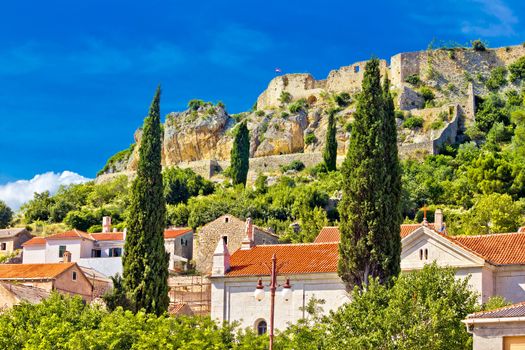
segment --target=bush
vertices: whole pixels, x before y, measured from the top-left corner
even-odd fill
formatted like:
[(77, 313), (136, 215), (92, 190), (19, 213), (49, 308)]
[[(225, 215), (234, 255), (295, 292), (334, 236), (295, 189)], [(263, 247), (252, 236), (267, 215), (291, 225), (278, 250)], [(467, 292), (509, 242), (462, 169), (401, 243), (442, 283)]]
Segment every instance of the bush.
[(289, 104), (289, 108), (288, 108), (291, 113), (296, 113), (305, 108), (306, 104), (306, 100), (304, 98), (296, 101), (290, 105)]
[(282, 105), (288, 104), (292, 100), (292, 96), (289, 92), (285, 91), (282, 91), (280, 95), (279, 100), (280, 101)]
[(523, 56), (515, 62), (513, 64), (509, 65), (510, 79), (512, 81), (523, 80), (525, 77), (525, 56)]
[(298, 160), (294, 160), (289, 164), (280, 166), (282, 172), (284, 173), (290, 170), (300, 171), (304, 169), (305, 167), (304, 163)]
[(421, 96), (422, 96), (425, 102), (425, 106), (426, 105), (432, 101), (433, 99), (434, 101), (435, 96), (433, 92), (429, 87), (424, 86), (419, 89), (419, 92)]
[(443, 121), (441, 120), (434, 120), (430, 125), (430, 129), (434, 130), (438, 130), (443, 128), (445, 125)]
[(412, 129), (421, 128), (423, 125), (423, 121), (424, 121), (422, 117), (415, 116), (411, 116), (407, 118), (406, 118), (404, 122), (403, 123), (403, 127), (405, 128)]
[(503, 86), (507, 83), (506, 77), (507, 73), (507, 69), (503, 66), (499, 67), (497, 67), (492, 70), (490, 75), (486, 82), (485, 81), (485, 85), (489, 90), (494, 91), (498, 90), (498, 89)]
[(334, 98), (334, 99), (338, 106), (343, 107), (344, 107), (348, 106), (351, 102), (351, 97), (349, 93), (345, 92), (341, 92), (341, 93), (335, 95)]
[(197, 111), (200, 107), (202, 107), (206, 106), (206, 104), (203, 100), (197, 99), (192, 99), (194, 100), (190, 100), (188, 104), (188, 108), (193, 111)]
[(421, 84), (421, 80), (418, 74), (413, 74), (409, 76), (405, 79), (405, 83), (406, 82), (410, 84), (417, 87), (418, 86)]
[(349, 121), (344, 125), (344, 130), (349, 133), (351, 133), (353, 125), (353, 122)]
[(258, 116), (264, 116), (265, 114), (266, 113), (262, 110), (258, 110), (254, 113)]
[(472, 48), (476, 51), (485, 51), (487, 47), (486, 43), (479, 39), (471, 42)]
[(502, 122), (506, 125), (509, 123), (510, 119), (509, 111), (505, 107), (505, 101), (498, 95), (493, 94), (488, 96), (485, 100), (480, 101), (478, 105), (478, 109), (476, 113), (476, 123), (480, 130), (484, 132), (488, 132), (492, 127), (494, 123), (498, 122)]
[(305, 145), (309, 145), (316, 142), (317, 140), (317, 139), (314, 133), (307, 133), (304, 138), (304, 141)]

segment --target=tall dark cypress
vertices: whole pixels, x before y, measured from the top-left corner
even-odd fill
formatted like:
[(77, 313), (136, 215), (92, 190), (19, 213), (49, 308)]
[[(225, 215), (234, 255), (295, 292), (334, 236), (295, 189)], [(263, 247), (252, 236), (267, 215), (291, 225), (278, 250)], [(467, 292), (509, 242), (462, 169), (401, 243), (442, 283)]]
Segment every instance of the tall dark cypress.
[[(393, 164), (386, 164), (392, 152), (391, 141), (396, 137), (388, 134), (392, 133), (387, 110), (391, 107), (385, 97), (381, 84), (379, 60), (373, 59), (366, 63), (361, 92), (358, 97), (348, 152), (342, 168), (343, 178), (343, 199), (339, 205), (341, 220), (340, 227), (341, 231), (340, 254), (338, 270), (339, 274), (350, 290), (355, 286), (362, 288), (368, 284), (369, 278), (376, 277), (383, 283), (387, 283), (399, 270), (399, 251), (396, 247), (399, 236), (393, 240), (391, 216), (384, 211), (388, 208), (399, 207), (399, 203), (395, 204), (394, 199), (389, 193), (394, 182), (387, 174)], [(399, 235), (399, 228), (393, 230)]]
[(250, 146), (249, 133), (246, 122), (244, 120), (238, 127), (235, 136), (231, 151), (231, 158), (230, 173), (233, 185), (241, 184), (245, 185), (247, 180), (247, 176), (249, 168), (249, 154)]
[(383, 82), (384, 118), (384, 153), (385, 174), (384, 187), (386, 200), (383, 201), (384, 207), (381, 212), (385, 215), (384, 222), (387, 228), (386, 234), (391, 235), (384, 241), (387, 245), (385, 250), (389, 258), (388, 265), (388, 277), (398, 275), (400, 271), (400, 259), (401, 249), (400, 226), (403, 220), (401, 212), (401, 195), (402, 191), (401, 176), (401, 167), (399, 162), (397, 142), (397, 129), (395, 117), (395, 110), (393, 98), (390, 89), (390, 81), (386, 75)]
[(160, 116), (160, 86), (156, 92), (150, 107), (148, 116), (145, 118), (139, 152), (139, 159), (136, 177), (132, 185), (128, 227), (124, 249), (123, 260), (123, 285), (132, 310), (136, 312), (143, 309), (147, 312), (159, 315), (166, 311), (169, 303), (168, 292), (168, 264), (169, 256), (165, 249), (163, 233), (165, 226), (166, 207), (163, 192), (161, 161), (162, 142)]
[(325, 147), (323, 153), (323, 157), (325, 165), (328, 171), (336, 171), (337, 153), (336, 128), (335, 121), (334, 110), (329, 110), (329, 116), (327, 128), (326, 139)]

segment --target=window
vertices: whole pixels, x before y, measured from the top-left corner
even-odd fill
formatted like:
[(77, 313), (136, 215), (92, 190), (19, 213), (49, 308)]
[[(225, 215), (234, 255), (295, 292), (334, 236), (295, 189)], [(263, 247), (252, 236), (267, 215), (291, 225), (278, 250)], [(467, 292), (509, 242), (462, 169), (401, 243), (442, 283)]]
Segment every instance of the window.
[(66, 246), (60, 245), (59, 248), (59, 258), (62, 258), (63, 257), (64, 253), (66, 250)]
[(229, 222), (229, 218), (227, 217), (226, 216), (224, 220), (226, 220), (223, 222), (228, 223)]
[(224, 242), (224, 244), (226, 244), (227, 246), (228, 242), (228, 237), (227, 236), (223, 236), (222, 238)]
[(354, 67), (354, 72), (357, 73), (360, 71), (360, 67), (357, 65), (355, 66)]
[(423, 260), (423, 250), (421, 249), (420, 248), (419, 253), (420, 260)]
[(428, 260), (428, 249), (421, 249), (420, 248), (419, 253), (420, 260), (423, 260), (424, 257), (424, 260)]
[(7, 243), (1, 243), (0, 248), (0, 250), (6, 250), (7, 249), (6, 244)]
[(428, 249), (425, 249), (425, 260), (428, 260)]
[(72, 273), (72, 280), (75, 281), (77, 280), (77, 273), (78, 272), (74, 271)]
[(91, 257), (96, 258), (102, 257), (101, 256), (101, 250), (99, 249), (93, 249), (92, 248)]
[(109, 251), (109, 257), (118, 257), (122, 256), (122, 248), (110, 248)]
[(265, 320), (261, 320), (257, 322), (256, 327), (256, 328), (258, 335), (261, 335), (266, 334), (267, 330), (267, 324)]

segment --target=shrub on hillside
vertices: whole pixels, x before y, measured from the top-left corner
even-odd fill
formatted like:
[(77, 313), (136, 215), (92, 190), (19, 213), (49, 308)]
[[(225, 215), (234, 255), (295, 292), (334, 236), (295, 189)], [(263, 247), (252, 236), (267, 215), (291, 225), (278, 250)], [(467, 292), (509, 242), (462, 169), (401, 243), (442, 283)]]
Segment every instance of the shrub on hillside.
[(417, 87), (418, 86), (421, 84), (421, 80), (418, 74), (413, 74), (409, 76), (405, 79), (405, 83), (406, 82), (410, 84)]
[(349, 93), (345, 92), (340, 92), (342, 93), (336, 94), (334, 96), (334, 100), (337, 104), (337, 105), (341, 107), (345, 107), (349, 105), (351, 102), (351, 97)]
[(304, 138), (304, 141), (305, 145), (309, 145), (316, 142), (317, 140), (317, 139), (314, 133), (307, 133)]
[(284, 173), (290, 170), (300, 171), (304, 169), (305, 167), (304, 163), (298, 160), (295, 160), (293, 161), (287, 165), (284, 165), (280, 166), (282, 172)]
[(507, 73), (507, 69), (503, 66), (493, 68), (490, 75), (488, 79), (486, 80), (485, 85), (489, 90), (494, 91), (498, 90), (499, 89), (503, 86), (507, 84), (507, 80), (506, 77)]
[(413, 129), (420, 128), (423, 126), (423, 122), (424, 122), (423, 118), (418, 116), (410, 116), (404, 120), (403, 125), (404, 128)]
[(486, 43), (479, 39), (477, 40), (473, 40), (471, 43), (472, 48), (476, 51), (485, 51), (487, 47)]
[(509, 65), (510, 79), (512, 81), (522, 80), (525, 79), (525, 56), (523, 56), (515, 62), (513, 64)]

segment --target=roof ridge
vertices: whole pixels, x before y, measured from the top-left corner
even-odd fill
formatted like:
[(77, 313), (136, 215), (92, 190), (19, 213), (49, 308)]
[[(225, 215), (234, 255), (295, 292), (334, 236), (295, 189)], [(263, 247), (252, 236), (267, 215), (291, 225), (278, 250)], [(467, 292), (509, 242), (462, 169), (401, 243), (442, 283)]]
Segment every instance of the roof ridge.
[(495, 236), (514, 235), (525, 235), (525, 232), (507, 232), (503, 233), (493, 233), (489, 234), (471, 235), (459, 235), (451, 236), (449, 237), (458, 238), (473, 238), (488, 237)]
[(523, 301), (517, 303), (505, 306), (490, 310), (481, 311), (473, 313), (469, 315), (469, 318), (474, 318), (470, 316), (480, 316), (485, 315), (491, 313), (497, 312), (499, 311), (508, 310), (520, 307), (525, 306), (525, 301)]
[(304, 243), (291, 243), (275, 244), (271, 244), (255, 245), (254, 248), (257, 247), (279, 247), (298, 246), (309, 246), (324, 245), (328, 245), (339, 244), (339, 242), (308, 242)]

